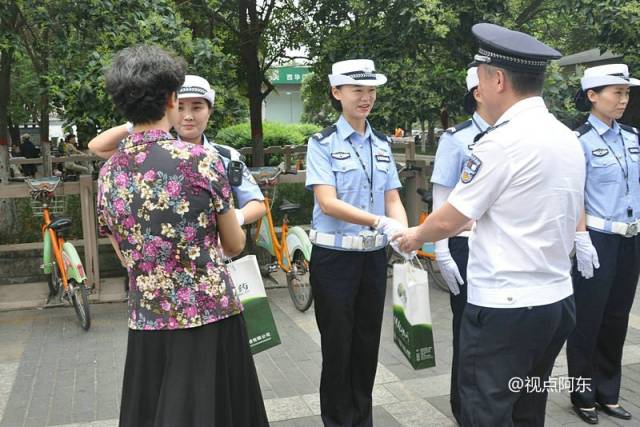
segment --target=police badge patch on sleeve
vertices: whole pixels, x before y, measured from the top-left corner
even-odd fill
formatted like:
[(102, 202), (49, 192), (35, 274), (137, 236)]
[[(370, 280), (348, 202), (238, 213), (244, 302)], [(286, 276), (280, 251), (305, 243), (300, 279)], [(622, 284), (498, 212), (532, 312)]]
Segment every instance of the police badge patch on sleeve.
[(465, 164), (461, 174), (461, 182), (465, 184), (471, 182), (477, 173), (479, 169), (483, 162), (476, 156), (472, 155)]

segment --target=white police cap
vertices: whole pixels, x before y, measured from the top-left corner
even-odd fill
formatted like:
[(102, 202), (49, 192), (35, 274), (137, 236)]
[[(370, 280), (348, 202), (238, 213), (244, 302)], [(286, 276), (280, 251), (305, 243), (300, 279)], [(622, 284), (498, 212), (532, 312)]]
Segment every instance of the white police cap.
[(581, 79), (581, 84), (582, 90), (586, 91), (587, 89), (610, 85), (621, 85), (640, 86), (640, 80), (633, 78), (629, 76), (628, 66), (625, 64), (608, 64), (585, 69), (583, 77)]
[(186, 75), (184, 83), (178, 91), (178, 99), (193, 98), (205, 98), (213, 107), (215, 96), (215, 92), (211, 88), (207, 80), (197, 75)]
[(479, 83), (478, 71), (477, 67), (471, 67), (467, 70), (466, 79), (467, 92), (469, 92), (480, 84)]
[(334, 63), (332, 67), (332, 74), (328, 75), (331, 86), (338, 86), (347, 84), (365, 86), (378, 86), (386, 83), (387, 79), (383, 74), (376, 73), (373, 60), (361, 59), (347, 60)]
[(464, 97), (464, 102), (463, 106), (465, 111), (469, 114), (471, 114), (475, 111), (476, 107), (476, 103), (475, 99), (473, 95), (473, 91), (479, 84), (478, 70), (477, 67), (472, 67), (467, 70), (466, 81), (467, 92)]

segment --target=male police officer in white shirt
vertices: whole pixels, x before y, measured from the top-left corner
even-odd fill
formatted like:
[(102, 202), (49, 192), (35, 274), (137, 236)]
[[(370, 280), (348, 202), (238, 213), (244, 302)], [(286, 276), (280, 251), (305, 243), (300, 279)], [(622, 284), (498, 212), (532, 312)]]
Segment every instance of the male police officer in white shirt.
[[(459, 370), (459, 385), (463, 426), (544, 425), (547, 392), (541, 387), (550, 374), (556, 357), (575, 323), (575, 311), (570, 274), (570, 255), (582, 207), (585, 176), (584, 157), (577, 137), (549, 113), (541, 97), (545, 69), (549, 59), (560, 58), (560, 53), (527, 35), (490, 24), (476, 24), (472, 31), (480, 43), (479, 54), (474, 57), (478, 67), (480, 93), (494, 127), (477, 142), (456, 186), (446, 203), (422, 224), (393, 237), (404, 251), (415, 249), (425, 241), (436, 241), (455, 234), (471, 219), (476, 220), (476, 228), (469, 241), (470, 251), (468, 267), (468, 300), (461, 323)], [(540, 383), (540, 389), (519, 389), (520, 380), (525, 381)]]

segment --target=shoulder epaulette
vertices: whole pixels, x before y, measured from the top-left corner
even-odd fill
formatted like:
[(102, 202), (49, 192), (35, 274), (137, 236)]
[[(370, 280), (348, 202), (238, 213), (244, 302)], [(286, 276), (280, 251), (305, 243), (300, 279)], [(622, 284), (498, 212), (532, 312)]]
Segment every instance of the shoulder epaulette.
[(312, 136), (313, 139), (319, 141), (329, 136), (335, 132), (337, 128), (335, 124), (325, 128), (321, 131), (314, 134)]
[(231, 150), (223, 146), (216, 144), (214, 144), (214, 146), (218, 152), (220, 156), (221, 156), (229, 160), (231, 160), (232, 155)]
[(586, 122), (574, 130), (575, 134), (579, 137), (580, 137), (588, 132), (592, 129), (592, 125), (588, 122)]
[(383, 141), (385, 141), (389, 143), (392, 143), (392, 141), (390, 137), (382, 132), (379, 131), (373, 128), (371, 128), (372, 133), (378, 138)]
[(490, 126), (484, 131), (479, 133), (474, 137), (473, 142), (475, 143), (478, 141), (487, 134), (492, 132), (497, 129), (509, 123), (511, 121), (507, 120), (495, 126)]
[(619, 123), (620, 128), (636, 135), (639, 135), (640, 133), (638, 129), (634, 127), (628, 125), (622, 124)]
[(453, 134), (463, 129), (468, 127), (472, 124), (472, 120), (470, 119), (466, 121), (465, 121), (447, 129), (446, 132), (450, 134)]

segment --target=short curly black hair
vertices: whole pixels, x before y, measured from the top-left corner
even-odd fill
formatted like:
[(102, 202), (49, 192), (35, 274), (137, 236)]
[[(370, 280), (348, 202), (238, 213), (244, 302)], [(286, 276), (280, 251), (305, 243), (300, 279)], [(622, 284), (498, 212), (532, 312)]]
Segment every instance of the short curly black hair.
[(118, 111), (129, 121), (135, 124), (142, 123), (152, 123), (161, 119), (165, 113), (167, 100), (175, 93), (184, 82), (186, 65), (183, 59), (173, 55), (158, 46), (140, 44), (126, 48), (118, 52), (114, 58), (112, 65), (106, 75), (106, 89), (113, 101)]

